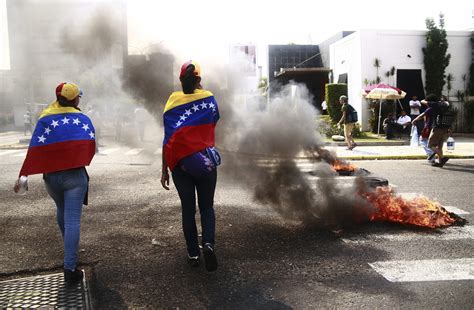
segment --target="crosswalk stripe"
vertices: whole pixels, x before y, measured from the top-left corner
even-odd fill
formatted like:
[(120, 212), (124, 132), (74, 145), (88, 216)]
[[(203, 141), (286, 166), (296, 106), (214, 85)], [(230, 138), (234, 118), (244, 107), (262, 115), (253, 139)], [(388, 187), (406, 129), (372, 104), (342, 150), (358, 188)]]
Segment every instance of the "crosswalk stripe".
[(140, 153), (142, 150), (143, 152), (143, 148), (135, 148), (133, 149), (132, 149), (126, 152), (125, 155), (136, 155)]
[(435, 281), (474, 280), (474, 258), (459, 258), (457, 259), (439, 259), (415, 260), (411, 261), (405, 260), (368, 263), (370, 266), (390, 282), (414, 282)]
[(115, 152), (119, 150), (119, 148), (107, 148), (103, 149), (100, 149), (100, 153), (103, 154), (108, 155)]
[(5, 151), (0, 151), (0, 156), (10, 154), (20, 152), (24, 152), (21, 150), (7, 150)]
[(154, 155), (161, 154), (162, 154), (162, 148), (160, 148), (156, 149), (157, 150), (153, 153)]
[(347, 235), (341, 238), (343, 242), (350, 244), (355, 244), (379, 241), (399, 241), (403, 242), (408, 241), (412, 241), (417, 239), (421, 239), (450, 240), (474, 239), (474, 226), (465, 226), (463, 227), (449, 227), (439, 231), (420, 231), (416, 232), (412, 231), (385, 231), (370, 233)]
[(25, 151), (22, 152), (17, 154), (15, 154), (12, 156), (18, 157), (22, 157), (26, 156), (27, 152)]

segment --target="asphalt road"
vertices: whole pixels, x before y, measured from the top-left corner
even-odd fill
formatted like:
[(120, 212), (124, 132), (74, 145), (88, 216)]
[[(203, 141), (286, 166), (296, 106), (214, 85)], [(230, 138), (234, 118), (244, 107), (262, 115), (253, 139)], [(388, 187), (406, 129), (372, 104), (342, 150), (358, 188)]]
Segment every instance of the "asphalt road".
[[(438, 230), (429, 230), (384, 223), (372, 223), (357, 225), (338, 232), (313, 224), (284, 218), (270, 206), (255, 202), (252, 183), (244, 186), (239, 174), (220, 172), (215, 202), (217, 219), (217, 253), (220, 265), (218, 271), (208, 274), (203, 267), (194, 269), (186, 264), (184, 244), (181, 229), (179, 200), (175, 190), (165, 191), (159, 185), (160, 157), (150, 145), (149, 149), (131, 151), (120, 147), (105, 149), (106, 155), (97, 155), (88, 171), (91, 177), (90, 204), (83, 211), (80, 263), (86, 270), (91, 283), (94, 306), (98, 309), (142, 307), (177, 308), (272, 309), (341, 308), (471, 309), (474, 302), (474, 259), (473, 202), (474, 160), (450, 160), (443, 169), (432, 167), (420, 160), (392, 161), (362, 161), (354, 163), (368, 170), (374, 175), (387, 178), (397, 193), (405, 197), (422, 194), (447, 206), (455, 207), (470, 223), (465, 226)], [(23, 159), (19, 152), (0, 153), (0, 168), (3, 176), (0, 181), (0, 280), (60, 271), (62, 259), (61, 238), (54, 219), (55, 209), (43, 186), (41, 176), (30, 176), (30, 191), (22, 197), (10, 191)], [(308, 169), (309, 163), (300, 161), (299, 166)]]

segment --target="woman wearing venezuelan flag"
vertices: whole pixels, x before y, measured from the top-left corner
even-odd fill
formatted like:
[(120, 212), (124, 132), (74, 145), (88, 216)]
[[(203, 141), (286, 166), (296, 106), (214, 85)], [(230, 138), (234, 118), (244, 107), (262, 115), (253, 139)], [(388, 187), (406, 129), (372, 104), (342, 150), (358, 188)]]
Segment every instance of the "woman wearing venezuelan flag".
[(217, 167), (220, 163), (220, 157), (215, 148), (215, 127), (219, 117), (219, 113), (217, 103), (212, 93), (201, 88), (201, 72), (199, 64), (194, 61), (188, 61), (182, 65), (179, 77), (182, 85), (182, 91), (173, 92), (167, 101), (164, 111), (164, 132), (161, 185), (169, 191), (169, 169), (181, 200), (182, 212), (182, 225), (187, 247), (188, 261), (191, 266), (198, 267), (200, 262), (200, 251), (195, 217), (196, 209), (196, 195), (201, 216), (202, 236), (202, 246), (206, 269), (210, 271), (216, 270), (218, 265), (215, 253), (215, 215), (213, 206), (217, 175)]
[(82, 114), (78, 106), (82, 94), (77, 85), (70, 83), (62, 83), (57, 86), (56, 91), (57, 100), (48, 106), (42, 113), (33, 132), (28, 151), (14, 188), (17, 193), (26, 186), (27, 176), (42, 173), (47, 191), (57, 206), (57, 220), (64, 242), (64, 279), (68, 284), (76, 283), (84, 278), (81, 270), (77, 269), (78, 251), (82, 205), (87, 203), (87, 195), (89, 178), (85, 169), (90, 163), (95, 153), (95, 132), (91, 121), (86, 115)]

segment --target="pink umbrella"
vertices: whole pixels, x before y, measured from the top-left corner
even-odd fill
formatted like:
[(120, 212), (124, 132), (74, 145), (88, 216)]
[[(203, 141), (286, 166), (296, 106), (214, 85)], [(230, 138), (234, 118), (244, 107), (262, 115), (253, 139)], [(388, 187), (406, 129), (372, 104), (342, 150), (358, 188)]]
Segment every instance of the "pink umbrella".
[(363, 89), (362, 95), (369, 99), (384, 99), (388, 100), (393, 99), (402, 99), (405, 97), (406, 93), (399, 89), (395, 87), (389, 85), (383, 84), (375, 84), (367, 86), (364, 90)]

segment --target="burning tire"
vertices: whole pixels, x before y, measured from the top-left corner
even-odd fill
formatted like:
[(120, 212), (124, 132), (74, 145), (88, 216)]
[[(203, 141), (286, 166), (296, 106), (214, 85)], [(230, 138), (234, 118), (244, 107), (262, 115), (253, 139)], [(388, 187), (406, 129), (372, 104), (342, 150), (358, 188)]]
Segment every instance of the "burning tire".
[(376, 177), (364, 177), (364, 180), (368, 187), (375, 188), (379, 186), (388, 186), (389, 184), (388, 180), (384, 178)]

